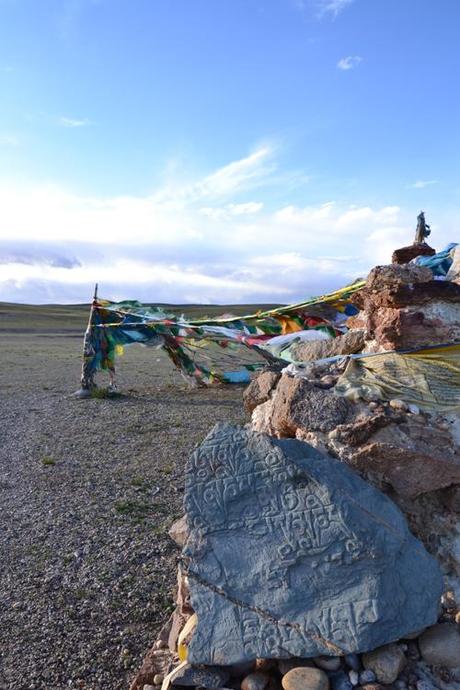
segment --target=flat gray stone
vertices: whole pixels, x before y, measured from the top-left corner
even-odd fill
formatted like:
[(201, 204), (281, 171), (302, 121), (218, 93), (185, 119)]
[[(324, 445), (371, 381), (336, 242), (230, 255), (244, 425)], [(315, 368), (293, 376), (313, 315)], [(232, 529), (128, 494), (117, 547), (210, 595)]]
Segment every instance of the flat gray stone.
[(436, 622), (443, 578), (437, 564), (409, 531), (404, 517), (394, 503), (344, 465), (320, 453), (307, 444), (296, 440), (279, 440), (229, 424), (217, 424), (189, 460), (186, 472), (185, 508), (190, 533), (183, 552), (188, 569), (192, 605), (199, 622), (189, 646), (188, 659), (191, 664), (226, 665), (257, 658), (282, 658), (357, 653), (371, 650)]

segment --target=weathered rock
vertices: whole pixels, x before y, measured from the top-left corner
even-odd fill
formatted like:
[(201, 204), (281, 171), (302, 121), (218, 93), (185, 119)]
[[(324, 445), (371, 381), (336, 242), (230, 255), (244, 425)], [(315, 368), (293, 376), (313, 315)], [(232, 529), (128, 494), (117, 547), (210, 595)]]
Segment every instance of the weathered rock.
[[(226, 683), (230, 678), (230, 673), (226, 668), (218, 667), (202, 667), (194, 666), (188, 663), (184, 662), (177, 667), (170, 676), (170, 681), (172, 685), (185, 686), (200, 686), (207, 689), (211, 689), (224, 687)], [(263, 690), (258, 688), (250, 689), (246, 690)]]
[(354, 297), (363, 293), (363, 291), (371, 291), (380, 293), (384, 290), (394, 289), (404, 285), (411, 285), (428, 282), (433, 280), (433, 276), (430, 268), (413, 265), (399, 265), (392, 264), (373, 267), (366, 280), (364, 288), (356, 293), (351, 300), (355, 302)]
[(427, 244), (423, 242), (424, 243), (415, 243), (411, 245), (397, 249), (393, 252), (392, 259), (392, 264), (407, 264), (418, 256), (432, 256), (437, 252)]
[(398, 645), (394, 644), (388, 644), (363, 655), (363, 663), (366, 669), (372, 671), (375, 675), (378, 682), (385, 684), (389, 684), (394, 682), (405, 667), (407, 660), (404, 654)]
[(411, 534), (401, 513), (389, 499), (354, 474), (347, 466), (320, 454), (307, 444), (293, 440), (277, 440), (229, 424), (218, 424), (189, 460), (186, 475), (185, 508), (191, 531), (183, 554), (188, 561), (192, 605), (199, 620), (188, 649), (191, 664), (232, 664), (255, 658), (309, 657), (323, 654), (336, 656), (373, 648), (435, 622), (443, 583), (437, 564)]
[(336, 396), (330, 391), (320, 389), (304, 379), (283, 374), (279, 381), (272, 402), (271, 426), (281, 436), (294, 437), (298, 428), (304, 431), (332, 431), (338, 424), (342, 424), (346, 421), (350, 408), (350, 403), (343, 398)]
[(331, 431), (329, 437), (339, 442), (353, 447), (362, 445), (364, 443), (379, 430), (387, 426), (404, 421), (404, 417), (392, 417), (382, 412), (377, 413), (361, 419), (356, 419), (350, 424), (339, 425)]
[(317, 360), (339, 355), (352, 354), (361, 351), (364, 346), (365, 340), (365, 330), (353, 329), (338, 337), (322, 341), (302, 342), (292, 346), (292, 355), (294, 360), (299, 362)]
[(455, 625), (448, 623), (443, 623), (431, 627), (422, 634), (418, 641), (421, 654), (424, 660), (430, 664), (444, 666), (448, 668), (453, 668), (460, 667), (460, 633), (458, 629)]
[(175, 541), (177, 545), (183, 547), (187, 539), (189, 531), (185, 516), (183, 517), (173, 523), (168, 532), (169, 536)]
[[(432, 300), (423, 306), (402, 307), (375, 306), (371, 304), (366, 304), (365, 320), (369, 338), (374, 340), (380, 349), (389, 350), (413, 349), (426, 346), (460, 341), (460, 301), (452, 304), (438, 300)], [(435, 285), (447, 285), (439, 281), (435, 281)], [(458, 291), (460, 296), (460, 285), (457, 285)]]
[(268, 685), (270, 681), (270, 675), (267, 673), (261, 671), (257, 671), (246, 676), (243, 680), (241, 684), (241, 690), (264, 690)]
[(284, 690), (329, 690), (329, 680), (327, 674), (323, 671), (317, 668), (299, 667), (301, 668), (294, 668), (282, 677), (282, 686)]
[(264, 371), (255, 378), (251, 382), (244, 391), (243, 396), (244, 407), (249, 414), (259, 405), (268, 400), (272, 391), (276, 385), (280, 377), (280, 373), (269, 370), (268, 371)]
[(378, 473), (401, 495), (411, 497), (460, 483), (460, 457), (457, 452), (458, 448), (448, 433), (440, 434), (439, 430), (426, 424), (422, 418), (410, 415), (405, 422), (379, 429), (369, 440), (350, 455), (348, 462), (359, 471)]

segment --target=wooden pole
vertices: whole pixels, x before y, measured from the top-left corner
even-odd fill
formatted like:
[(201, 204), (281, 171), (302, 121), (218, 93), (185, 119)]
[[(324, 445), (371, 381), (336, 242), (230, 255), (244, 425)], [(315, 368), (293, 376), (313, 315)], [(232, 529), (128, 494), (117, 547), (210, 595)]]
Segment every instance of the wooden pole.
[(94, 318), (94, 314), (97, 307), (97, 299), (98, 285), (96, 282), (94, 291), (93, 300), (91, 306), (87, 328), (85, 332), (83, 344), (83, 356), (81, 380), (81, 388), (79, 392), (84, 397), (90, 394), (91, 390), (96, 387), (94, 380), (94, 371), (91, 366), (91, 360), (95, 353), (92, 344), (92, 333)]

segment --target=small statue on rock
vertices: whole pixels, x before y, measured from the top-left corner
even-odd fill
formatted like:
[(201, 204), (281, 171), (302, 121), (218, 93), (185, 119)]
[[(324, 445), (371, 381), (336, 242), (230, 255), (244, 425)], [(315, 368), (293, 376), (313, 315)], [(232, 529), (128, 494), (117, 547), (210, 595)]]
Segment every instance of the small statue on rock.
[(418, 244), (425, 243), (425, 239), (430, 235), (431, 231), (430, 226), (426, 223), (425, 219), (425, 215), (422, 210), (417, 217), (417, 222), (416, 233), (415, 237), (414, 244)]

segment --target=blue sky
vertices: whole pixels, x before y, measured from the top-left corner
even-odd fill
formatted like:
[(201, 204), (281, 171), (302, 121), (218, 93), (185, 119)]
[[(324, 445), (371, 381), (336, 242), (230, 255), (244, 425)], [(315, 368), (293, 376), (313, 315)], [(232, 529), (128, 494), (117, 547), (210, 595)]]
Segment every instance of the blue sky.
[(291, 302), (347, 283), (378, 263), (388, 262), (393, 248), (412, 241), (416, 214), (423, 208), (433, 229), (432, 243), (438, 248), (459, 238), (457, 220), (460, 197), (460, 141), (459, 48), (460, 4), (455, 0), (96, 0), (0, 0), (0, 300), (28, 302), (87, 302), (97, 279), (104, 297), (176, 302)]

